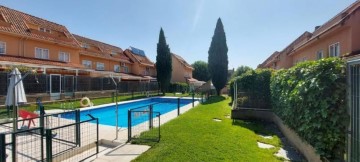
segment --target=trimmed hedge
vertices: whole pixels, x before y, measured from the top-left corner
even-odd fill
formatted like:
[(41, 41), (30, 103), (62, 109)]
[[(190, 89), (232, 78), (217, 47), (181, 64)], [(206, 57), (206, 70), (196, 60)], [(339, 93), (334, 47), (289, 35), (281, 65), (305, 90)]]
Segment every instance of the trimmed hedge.
[(272, 106), (275, 113), (291, 128), (301, 137), (316, 149), (319, 155), (330, 160), (339, 160), (343, 159), (345, 150), (346, 134), (346, 129), (349, 122), (349, 117), (346, 108), (346, 74), (345, 63), (338, 58), (330, 58), (317, 61), (310, 61), (299, 64), (287, 70), (279, 70), (272, 76), (270, 85), (271, 91)]
[(268, 69), (258, 69), (256, 70), (250, 70), (238, 77), (236, 77), (232, 83), (230, 83), (232, 89), (233, 89), (233, 85), (236, 81), (238, 88), (238, 106), (242, 107), (257, 108), (271, 109), (270, 84), (270, 80), (272, 72), (272, 70)]
[(173, 83), (170, 83), (169, 90), (170, 94), (171, 93), (179, 92), (184, 93), (188, 91), (188, 84), (184, 83), (177, 82)]

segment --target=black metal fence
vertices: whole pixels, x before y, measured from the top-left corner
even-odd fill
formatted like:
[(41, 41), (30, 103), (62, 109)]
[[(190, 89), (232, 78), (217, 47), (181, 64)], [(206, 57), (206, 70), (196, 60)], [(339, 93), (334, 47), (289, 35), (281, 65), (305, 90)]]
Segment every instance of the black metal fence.
[(359, 99), (360, 93), (360, 62), (353, 62), (348, 64), (348, 101), (350, 120), (350, 125), (348, 129), (348, 141), (347, 146), (348, 144), (347, 157), (347, 161), (352, 162), (356, 162), (360, 161), (360, 97)]
[[(133, 140), (140, 140), (153, 141), (155, 142), (160, 141), (160, 113), (158, 112), (154, 112), (153, 109), (153, 105), (147, 105), (149, 106), (144, 106), (128, 110), (128, 142), (132, 141)], [(147, 130), (157, 129), (157, 131), (149, 131)]]
[(0, 123), (0, 162), (11, 161), (80, 161), (98, 153), (98, 140), (99, 136), (98, 123), (98, 119), (89, 115), (89, 120), (80, 121), (80, 111), (78, 110), (48, 115), (41, 115), (37, 117), (18, 120), (17, 125), (21, 128), (14, 132), (12, 122)]
[[(116, 88), (112, 80), (112, 78), (108, 77), (101, 77), (79, 76), (73, 76), (61, 75), (61, 93), (67, 93), (88, 91), (92, 91), (113, 90)], [(50, 93), (50, 75), (46, 74), (30, 74), (23, 80), (24, 90), (25, 88), (25, 93), (29, 94), (38, 93)], [(122, 81), (118, 83), (118, 89), (120, 93), (133, 92), (158, 91), (158, 82), (151, 82), (129, 81)], [(10, 77), (8, 73), (1, 72), (0, 75), (0, 95), (6, 95)]]
[[(156, 142), (160, 141), (160, 123), (161, 125), (160, 119), (161, 113), (153, 110), (154, 105), (174, 102), (174, 98), (170, 99), (167, 99), (159, 100), (159, 102), (148, 105), (143, 106), (134, 108), (128, 110), (128, 142), (133, 141), (151, 141)], [(180, 106), (181, 102), (181, 98), (177, 98), (176, 100), (177, 106), (177, 115), (178, 117), (181, 113), (181, 108)], [(194, 107), (194, 102), (200, 99), (195, 99), (193, 94), (192, 97), (192, 107)], [(203, 99), (200, 100), (203, 101)]]

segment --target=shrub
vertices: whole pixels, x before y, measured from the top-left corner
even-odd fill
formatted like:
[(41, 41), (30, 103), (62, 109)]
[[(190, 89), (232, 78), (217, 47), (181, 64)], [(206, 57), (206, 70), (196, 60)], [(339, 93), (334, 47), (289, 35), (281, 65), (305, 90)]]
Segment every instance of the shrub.
[(188, 88), (188, 85), (186, 83), (174, 82), (176, 83), (171, 83), (169, 88), (169, 92), (172, 93), (179, 92), (183, 93), (187, 92)]
[(238, 106), (244, 107), (263, 108), (271, 108), (270, 91), (270, 81), (272, 70), (268, 69), (260, 69), (256, 70), (250, 70), (238, 77), (234, 78), (234, 79), (230, 84), (230, 85), (233, 90), (233, 87), (234, 83), (237, 83), (238, 93)]
[(348, 124), (349, 118), (347, 114), (345, 101), (346, 95), (345, 63), (338, 58), (329, 58), (316, 61), (312, 61), (301, 63), (287, 70), (280, 70), (276, 72), (271, 79), (271, 92), (272, 106), (275, 113), (291, 128), (301, 137), (315, 148), (320, 156), (324, 157), (331, 160), (342, 159), (345, 151), (345, 141), (346, 129)]

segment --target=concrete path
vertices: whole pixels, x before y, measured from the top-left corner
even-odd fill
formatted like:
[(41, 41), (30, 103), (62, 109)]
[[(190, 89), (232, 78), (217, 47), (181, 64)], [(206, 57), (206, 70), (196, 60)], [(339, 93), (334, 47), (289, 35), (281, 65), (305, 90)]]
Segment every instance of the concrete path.
[(93, 160), (93, 162), (129, 162), (146, 151), (150, 148), (150, 146), (138, 145), (127, 144), (123, 144), (115, 148), (109, 152)]

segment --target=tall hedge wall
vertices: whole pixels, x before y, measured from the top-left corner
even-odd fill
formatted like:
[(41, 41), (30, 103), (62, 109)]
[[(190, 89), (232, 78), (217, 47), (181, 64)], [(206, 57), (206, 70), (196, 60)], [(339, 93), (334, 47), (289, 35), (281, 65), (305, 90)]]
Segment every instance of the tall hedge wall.
[(290, 127), (294, 130), (305, 140), (314, 147), (321, 156), (331, 160), (342, 159), (345, 151), (345, 140), (346, 130), (349, 120), (346, 109), (346, 92), (345, 63), (341, 60), (337, 58), (330, 58), (317, 61), (312, 61), (301, 63), (290, 69), (277, 71), (272, 77), (270, 86), (273, 111)]
[(250, 70), (240, 76), (235, 78), (234, 81), (230, 84), (232, 89), (235, 82), (237, 84), (238, 92), (238, 106), (242, 107), (259, 108), (266, 108), (270, 109), (271, 108), (270, 87), (270, 80), (272, 72), (272, 70), (268, 69), (260, 69), (256, 70)]

